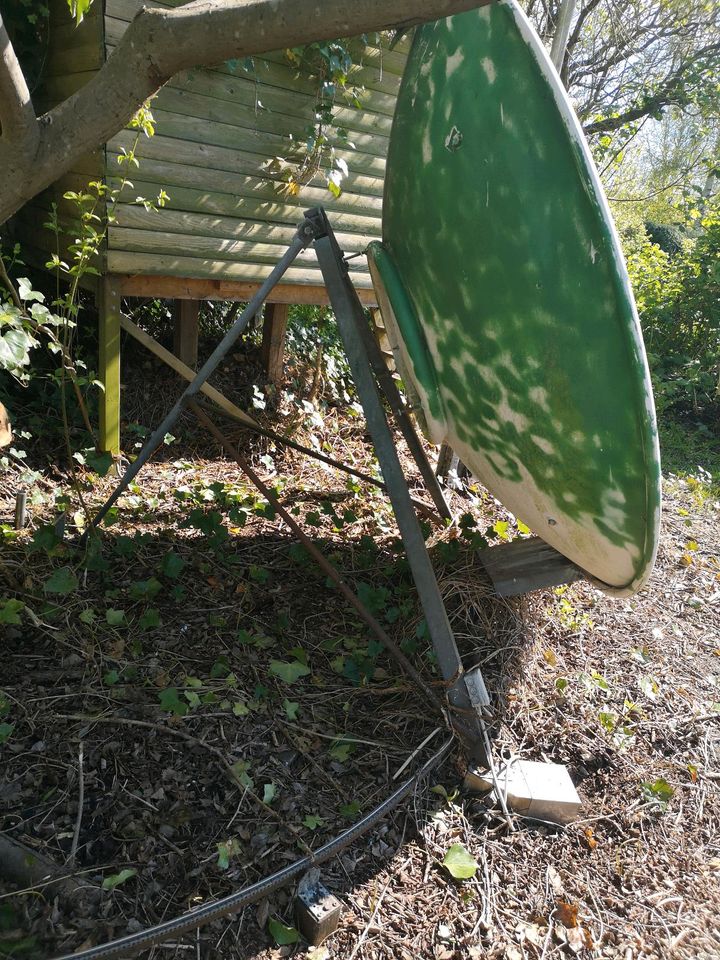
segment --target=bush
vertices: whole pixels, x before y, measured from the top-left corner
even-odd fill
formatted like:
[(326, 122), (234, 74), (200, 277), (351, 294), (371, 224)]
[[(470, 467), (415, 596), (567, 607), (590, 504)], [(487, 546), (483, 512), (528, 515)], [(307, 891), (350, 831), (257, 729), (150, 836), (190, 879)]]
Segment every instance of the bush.
[(646, 229), (634, 231), (626, 240), (626, 256), (644, 335), (654, 384), (658, 413), (670, 408), (675, 411), (709, 418), (718, 415), (720, 407), (720, 211), (714, 211), (701, 220), (701, 232), (697, 238), (684, 240), (680, 250), (671, 255), (653, 242)]

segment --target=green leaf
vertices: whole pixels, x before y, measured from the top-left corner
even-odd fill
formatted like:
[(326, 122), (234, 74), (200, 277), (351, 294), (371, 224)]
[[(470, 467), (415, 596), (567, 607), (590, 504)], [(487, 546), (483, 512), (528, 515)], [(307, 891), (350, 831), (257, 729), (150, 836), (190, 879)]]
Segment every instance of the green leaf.
[(303, 825), (307, 828), (311, 830), (315, 830), (325, 822), (320, 816), (316, 815), (307, 815), (303, 820)]
[(251, 579), (262, 584), (267, 582), (270, 578), (270, 573), (267, 568), (259, 565), (251, 564), (249, 567), (249, 574)]
[(20, 612), (24, 609), (25, 605), (22, 601), (12, 598), (10, 598), (0, 604), (0, 624), (18, 625), (21, 623)]
[(159, 611), (155, 608), (148, 608), (139, 619), (138, 624), (141, 630), (146, 630), (160, 626), (161, 621)]
[(21, 277), (23, 278), (18, 278), (17, 285), (18, 292), (20, 299), (26, 302), (35, 301), (42, 302), (46, 299), (43, 294), (37, 291), (33, 290), (30, 280), (27, 278)]
[(640, 783), (644, 798), (648, 801), (657, 803), (664, 808), (667, 804), (674, 794), (674, 790), (668, 782), (663, 778), (659, 778), (653, 782), (646, 782)]
[(105, 477), (113, 463), (113, 457), (111, 453), (98, 453), (93, 449), (84, 451), (87, 465), (101, 477)]
[(129, 879), (137, 874), (137, 870), (134, 868), (125, 868), (116, 874), (110, 875), (104, 878), (102, 884), (102, 888), (106, 890), (111, 890), (124, 883)]
[(251, 712), (245, 703), (241, 701), (237, 701), (232, 705), (232, 710), (233, 714), (237, 717), (242, 717), (246, 716)]
[(119, 609), (109, 608), (106, 612), (106, 622), (111, 626), (117, 626), (121, 624), (125, 621), (125, 612)]
[(268, 925), (269, 931), (278, 946), (283, 946), (293, 944), (298, 942), (300, 938), (300, 934), (296, 928), (290, 926), (286, 926), (279, 921), (271, 918)]
[(78, 580), (72, 569), (68, 566), (63, 566), (54, 572), (44, 585), (44, 591), (51, 594), (66, 595), (71, 593), (78, 588)]
[(231, 858), (240, 852), (240, 845), (236, 838), (231, 839), (217, 844), (218, 856), (217, 864), (220, 870), (224, 870), (228, 869)]
[(248, 762), (243, 760), (240, 760), (232, 764), (231, 768), (241, 784), (251, 790), (254, 788), (254, 781), (247, 772), (250, 766)]
[(361, 810), (360, 804), (356, 801), (351, 802), (340, 806), (340, 812), (342, 816), (348, 819), (354, 819)]
[(132, 584), (129, 591), (131, 599), (151, 599), (155, 597), (162, 588), (162, 584), (154, 577), (147, 580), (139, 581)]
[(282, 705), (288, 720), (296, 720), (300, 706), (299, 702), (294, 702), (284, 699)]
[(270, 804), (275, 797), (277, 792), (276, 785), (272, 782), (264, 784), (263, 803)]
[(227, 659), (223, 654), (214, 663), (211, 668), (210, 675), (211, 679), (220, 679), (226, 677), (230, 672), (230, 670)]
[(301, 677), (308, 676), (311, 672), (310, 668), (298, 661), (286, 662), (275, 660), (271, 660), (270, 665), (270, 672), (286, 683), (291, 684), (295, 682)]
[(161, 565), (161, 572), (166, 576), (172, 579), (177, 578), (186, 565), (184, 560), (178, 554), (171, 550), (163, 558)]
[(9, 738), (12, 735), (15, 725), (4, 722), (0, 723), (0, 744), (4, 744)]
[(179, 699), (177, 688), (170, 687), (159, 692), (158, 696), (161, 708), (166, 711), (170, 712), (177, 716), (185, 716), (189, 709), (187, 703)]
[(447, 851), (443, 861), (443, 865), (448, 871), (454, 879), (460, 880), (469, 879), (474, 877), (479, 865), (462, 844), (453, 844)]
[(87, 608), (79, 614), (79, 620), (83, 623), (87, 625), (93, 623), (96, 618), (96, 611), (92, 608)]
[(119, 681), (120, 677), (119, 673), (117, 669), (112, 669), (106, 673), (103, 677), (103, 681), (106, 686), (112, 686), (116, 685)]
[(346, 762), (351, 753), (355, 751), (355, 746), (353, 743), (340, 741), (333, 745), (330, 750), (329, 753), (332, 758), (341, 763)]
[(499, 538), (503, 540), (507, 540), (510, 538), (509, 531), (509, 522), (499, 520), (493, 525), (492, 529)]
[(76, 25), (79, 25), (92, 4), (92, 0), (68, 0), (68, 5), (71, 15), (76, 19)]

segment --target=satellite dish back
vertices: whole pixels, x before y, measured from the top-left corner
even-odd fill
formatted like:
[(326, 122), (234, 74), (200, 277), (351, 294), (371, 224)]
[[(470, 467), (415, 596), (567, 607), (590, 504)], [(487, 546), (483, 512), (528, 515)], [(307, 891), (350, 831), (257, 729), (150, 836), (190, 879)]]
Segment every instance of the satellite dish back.
[(649, 577), (656, 555), (660, 510), (660, 464), (654, 408), (646, 356), (625, 264), (606, 200), (582, 131), (559, 79), (533, 29), (514, 0), (503, 1), (418, 28), (402, 83), (391, 138), (385, 185), (382, 243), (372, 243), (367, 253), (378, 297), (405, 384), (419, 399), (431, 440), (448, 443), (489, 490), (541, 537), (584, 570), (606, 592), (624, 595), (637, 591)]

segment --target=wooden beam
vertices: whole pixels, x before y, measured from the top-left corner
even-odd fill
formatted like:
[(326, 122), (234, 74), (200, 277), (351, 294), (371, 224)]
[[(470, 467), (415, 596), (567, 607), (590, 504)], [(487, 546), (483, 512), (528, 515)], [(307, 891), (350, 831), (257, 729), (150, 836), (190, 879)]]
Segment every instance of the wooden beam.
[(289, 311), (289, 305), (282, 303), (270, 303), (265, 306), (261, 355), (263, 367), (269, 382), (279, 387), (282, 383), (284, 378), (284, 362), (285, 342)]
[[(150, 297), (164, 299), (182, 298), (204, 300), (226, 300), (247, 302), (260, 288), (261, 283), (255, 283), (223, 280), (219, 278), (191, 278), (160, 275), (114, 274), (124, 296)], [(279, 283), (268, 296), (268, 302), (279, 303), (328, 305), (329, 300), (325, 286), (314, 285)], [(378, 306), (374, 290), (370, 288), (356, 288), (361, 302), (367, 306)]]
[(200, 301), (192, 299), (175, 299), (174, 304), (174, 327), (173, 350), (174, 354), (189, 367), (196, 369), (198, 357), (198, 341)]
[[(120, 326), (151, 352), (174, 370), (182, 377), (188, 381), (193, 381), (196, 372), (134, 323), (127, 316), (120, 314)], [(220, 392), (220, 391), (205, 382), (200, 391), (230, 415), (250, 425), (256, 425), (255, 420), (230, 401)]]
[(99, 440), (101, 450), (116, 455), (120, 453), (120, 323), (121, 297), (120, 288), (114, 276), (108, 274), (102, 278), (98, 298), (99, 340), (98, 375), (105, 388), (100, 395)]

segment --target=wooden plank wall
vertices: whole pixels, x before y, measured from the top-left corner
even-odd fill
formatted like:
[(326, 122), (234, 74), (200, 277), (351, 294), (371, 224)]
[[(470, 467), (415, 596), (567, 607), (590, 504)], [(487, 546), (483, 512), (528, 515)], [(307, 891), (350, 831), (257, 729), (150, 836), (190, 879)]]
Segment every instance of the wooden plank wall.
[[(215, 69), (185, 71), (159, 92), (152, 105), (157, 135), (139, 141), (140, 168), (133, 174), (133, 196), (155, 197), (161, 187), (171, 196), (166, 207), (156, 213), (126, 202), (118, 204), (116, 225), (110, 229), (106, 265), (110, 273), (176, 276), (254, 282), (263, 280), (290, 241), (304, 209), (321, 203), (329, 212), (343, 248), (349, 253), (361, 252), (370, 240), (380, 236), (382, 195), (386, 153), (395, 101), (409, 45), (406, 41), (392, 52), (377, 46), (366, 47), (354, 80), (365, 88), (361, 98), (365, 109), (342, 105), (335, 114), (357, 148), (340, 151), (350, 170), (339, 199), (333, 198), (320, 175), (294, 198), (280, 193), (280, 181), (263, 168), (270, 157), (288, 155), (289, 135), (304, 142), (315, 104), (316, 82), (298, 74), (282, 52), (254, 58), (252, 67), (222, 65)], [(141, 0), (106, 0), (104, 26), (107, 53), (111, 52), (141, 5)], [(287, 282), (305, 285), (323, 285), (313, 252), (304, 252), (286, 276)], [(117, 156), (135, 142), (133, 132), (123, 131), (107, 145), (107, 176), (116, 184)], [(371, 286), (364, 258), (353, 261), (353, 281), (363, 289)]]
[[(33, 101), (37, 114), (45, 112), (83, 86), (99, 68), (104, 59), (102, 6), (100, 0), (92, 5), (80, 26), (76, 28), (74, 18), (70, 15), (67, 0), (49, 0), (50, 32), (50, 44), (39, 88), (33, 92)], [(104, 173), (104, 151), (99, 149), (78, 162), (50, 188), (35, 198), (16, 215), (13, 221), (16, 239), (20, 242), (25, 260), (37, 266), (43, 266), (51, 253), (57, 250), (55, 234), (44, 227), (53, 202), (57, 203), (65, 229), (72, 231), (75, 208), (61, 197), (66, 191), (82, 189), (89, 181), (101, 179)], [(60, 240), (60, 254), (64, 254), (67, 245), (74, 237), (62, 236)]]

